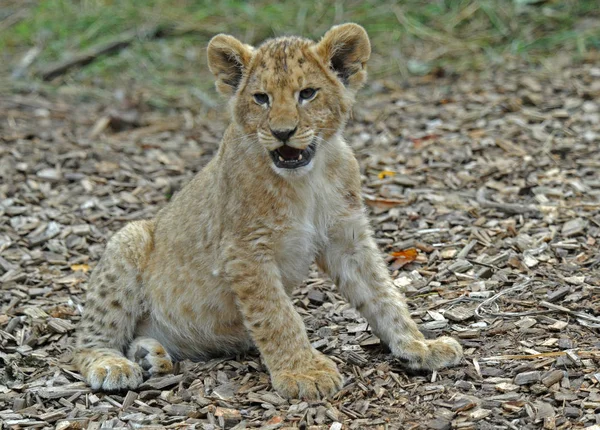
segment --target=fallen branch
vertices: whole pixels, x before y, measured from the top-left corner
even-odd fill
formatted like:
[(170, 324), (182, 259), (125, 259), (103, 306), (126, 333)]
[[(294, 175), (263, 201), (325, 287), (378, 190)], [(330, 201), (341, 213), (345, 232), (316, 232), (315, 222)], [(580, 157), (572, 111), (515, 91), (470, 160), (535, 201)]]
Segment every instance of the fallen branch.
[(24, 19), (28, 17), (29, 13), (26, 9), (22, 9), (0, 20), (0, 33), (19, 23)]
[[(37, 72), (38, 76), (47, 81), (63, 74), (73, 67), (84, 66), (94, 61), (103, 55), (114, 54), (126, 48), (137, 40), (150, 39), (154, 39), (171, 36), (181, 36), (193, 33), (205, 33), (203, 30), (195, 27), (183, 28), (178, 28), (162, 25), (151, 26), (138, 29), (130, 30), (121, 34), (115, 39), (109, 42), (97, 45), (84, 52), (77, 55), (69, 59), (51, 65), (44, 69)], [(207, 36), (210, 33), (206, 32)]]
[(140, 30), (131, 30), (122, 34), (112, 41), (92, 47), (87, 51), (77, 55), (72, 58), (50, 65), (44, 70), (39, 71), (38, 74), (43, 80), (50, 80), (63, 74), (70, 69), (77, 66), (83, 66), (92, 62), (102, 55), (119, 52), (121, 50), (129, 46), (134, 40), (139, 39), (156, 38), (161, 32), (161, 27), (153, 27)]

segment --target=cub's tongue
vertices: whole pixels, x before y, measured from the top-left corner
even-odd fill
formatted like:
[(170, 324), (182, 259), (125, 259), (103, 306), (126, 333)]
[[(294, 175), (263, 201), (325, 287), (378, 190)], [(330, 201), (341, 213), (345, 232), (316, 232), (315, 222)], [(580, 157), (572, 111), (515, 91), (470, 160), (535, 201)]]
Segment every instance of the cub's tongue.
[(301, 150), (285, 145), (281, 146), (283, 147), (278, 148), (278, 150), (277, 150), (282, 157), (287, 160), (294, 160), (298, 159), (299, 155), (301, 154)]

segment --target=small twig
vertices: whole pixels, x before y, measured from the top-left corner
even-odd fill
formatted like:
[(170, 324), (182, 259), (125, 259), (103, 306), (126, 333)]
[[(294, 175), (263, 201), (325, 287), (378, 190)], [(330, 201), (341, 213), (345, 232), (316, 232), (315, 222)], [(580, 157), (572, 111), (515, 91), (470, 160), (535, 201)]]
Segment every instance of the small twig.
[(434, 309), (442, 306), (453, 305), (464, 302), (477, 302), (481, 300), (481, 299), (469, 297), (464, 295), (453, 299), (445, 300), (443, 299), (434, 303), (428, 307), (427, 306), (427, 310), (432, 310)]
[[(504, 295), (527, 287), (532, 281), (528, 279), (523, 283), (501, 291), (488, 299), (479, 304), (475, 310), (477, 317), (482, 318), (480, 311), (496, 317), (520, 317), (544, 314), (555, 312), (562, 312), (573, 316), (581, 320), (590, 321), (595, 324), (589, 326), (596, 327), (600, 326), (600, 318), (581, 312), (573, 311), (565, 307), (544, 301), (539, 302), (541, 306), (548, 308), (548, 310), (517, 312), (492, 312), (485, 309), (484, 307), (493, 303), (499, 298)], [(586, 322), (584, 325), (589, 325)]]
[(585, 314), (587, 313), (573, 311), (565, 307), (544, 301), (540, 301), (540, 305), (548, 308), (552, 310), (557, 311), (563, 312), (576, 317), (577, 318), (587, 320), (596, 323), (600, 324), (600, 318), (591, 315)]
[(539, 214), (539, 210), (535, 207), (530, 205), (526, 205), (507, 203), (499, 203), (490, 201), (486, 197), (486, 192), (484, 187), (478, 189), (476, 196), (476, 199), (480, 206), (486, 208), (491, 208), (496, 209), (500, 211), (512, 214), (521, 214), (533, 212), (534, 213)]
[(481, 361), (493, 361), (516, 360), (527, 360), (540, 358), (553, 357), (557, 357), (567, 355), (570, 351), (571, 353), (576, 352), (577, 357), (586, 358), (600, 358), (600, 351), (577, 351), (567, 350), (565, 351), (561, 351), (542, 353), (526, 355), (504, 355), (488, 357), (480, 358)]
[(481, 310), (486, 313), (493, 316), (504, 317), (518, 317), (544, 313), (548, 313), (548, 311), (538, 311), (516, 312), (510, 312), (496, 313), (482, 309), (486, 306), (493, 303), (500, 297), (509, 293), (523, 289), (531, 284), (531, 281), (528, 277), (525, 282), (519, 284), (507, 289), (503, 290), (479, 304), (475, 310), (475, 314), (480, 318), (482, 318), (480, 311)]

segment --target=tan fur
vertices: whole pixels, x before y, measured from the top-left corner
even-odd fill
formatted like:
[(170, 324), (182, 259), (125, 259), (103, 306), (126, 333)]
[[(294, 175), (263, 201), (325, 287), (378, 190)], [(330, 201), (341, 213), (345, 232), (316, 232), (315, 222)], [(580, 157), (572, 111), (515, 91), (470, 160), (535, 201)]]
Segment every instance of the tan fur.
[[(216, 157), (151, 221), (131, 223), (113, 237), (90, 280), (86, 306), (78, 336), (76, 361), (83, 376), (93, 387), (108, 390), (133, 388), (142, 382), (142, 368), (152, 373), (171, 371), (171, 359), (202, 359), (211, 355), (239, 351), (256, 344), (271, 375), (275, 389), (284, 396), (314, 398), (331, 395), (341, 387), (342, 379), (333, 361), (311, 347), (301, 319), (288, 295), (306, 276), (313, 260), (332, 277), (343, 295), (364, 315), (377, 335), (390, 346), (393, 353), (415, 368), (435, 369), (459, 362), (463, 350), (451, 337), (426, 341), (411, 318), (401, 295), (394, 286), (376, 244), (362, 205), (359, 166), (352, 152), (341, 136), (357, 91), (365, 81), (370, 47), (366, 31), (354, 23), (332, 28), (319, 43), (291, 36), (270, 40), (255, 49), (229, 36), (217, 35), (208, 46), (209, 67), (217, 78), (217, 88), (230, 99), (233, 122), (227, 129)], [(302, 149), (316, 141), (317, 150), (310, 164), (294, 170), (277, 168), (267, 153), (282, 145), (269, 130), (297, 128), (287, 145)], [(307, 87), (319, 89), (311, 101), (300, 101), (298, 92)], [(269, 104), (260, 106), (252, 97), (257, 93), (269, 94)]]

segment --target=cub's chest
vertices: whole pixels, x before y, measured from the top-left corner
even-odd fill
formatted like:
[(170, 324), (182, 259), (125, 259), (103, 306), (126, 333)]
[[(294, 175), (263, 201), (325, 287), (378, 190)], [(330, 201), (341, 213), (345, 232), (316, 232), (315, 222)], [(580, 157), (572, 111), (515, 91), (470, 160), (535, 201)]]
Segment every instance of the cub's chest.
[(310, 265), (314, 259), (321, 242), (319, 232), (314, 222), (307, 220), (304, 222), (300, 222), (291, 224), (285, 228), (285, 232), (276, 245), (276, 251), (275, 256), (285, 288), (289, 292), (296, 287), (308, 276)]
[(296, 211), (291, 219), (282, 229), (282, 234), (277, 242), (275, 255), (286, 289), (297, 287), (308, 275), (310, 266), (319, 251), (327, 242), (327, 234), (331, 217), (325, 202), (315, 199), (305, 201), (303, 206)]

